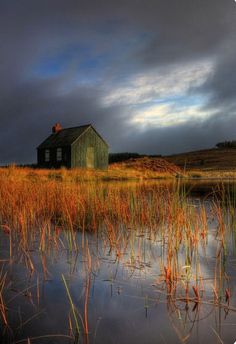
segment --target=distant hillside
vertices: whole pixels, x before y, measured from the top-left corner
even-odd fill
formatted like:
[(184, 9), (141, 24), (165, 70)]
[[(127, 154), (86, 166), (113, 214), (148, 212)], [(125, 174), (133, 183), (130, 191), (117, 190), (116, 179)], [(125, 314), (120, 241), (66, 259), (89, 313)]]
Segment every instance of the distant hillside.
[(205, 171), (218, 170), (231, 171), (236, 170), (236, 149), (224, 148), (215, 148), (213, 149), (209, 149), (178, 154), (164, 157), (167, 160), (186, 170), (198, 170)]

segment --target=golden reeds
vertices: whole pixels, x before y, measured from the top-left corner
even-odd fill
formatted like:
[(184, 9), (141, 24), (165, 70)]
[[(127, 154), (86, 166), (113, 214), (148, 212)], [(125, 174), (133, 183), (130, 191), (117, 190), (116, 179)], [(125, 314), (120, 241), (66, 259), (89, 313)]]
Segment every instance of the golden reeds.
[[(227, 228), (224, 209), (217, 200), (212, 202), (209, 213), (201, 202), (196, 204), (188, 198), (180, 183), (170, 182), (166, 184), (152, 183), (98, 183), (90, 180), (88, 171), (83, 181), (79, 171), (37, 171), (26, 169), (9, 168), (0, 170), (0, 228), (9, 239), (9, 264), (13, 264), (16, 253), (20, 256), (30, 276), (36, 274), (37, 278), (36, 289), (36, 301), (40, 305), (40, 285), (38, 272), (31, 251), (40, 252), (43, 279), (47, 280), (50, 274), (47, 268), (47, 253), (56, 252), (66, 248), (72, 262), (73, 253), (82, 252), (87, 263), (84, 281), (84, 299), (82, 317), (77, 310), (64, 275), (62, 277), (71, 310), (68, 319), (70, 333), (75, 326), (74, 337), (79, 336), (81, 323), (87, 338), (89, 333), (89, 301), (92, 271), (94, 267), (86, 232), (93, 233), (102, 243), (103, 250), (109, 249), (109, 253), (114, 254), (116, 261), (124, 263), (130, 269), (145, 269), (146, 249), (139, 240), (137, 245), (137, 234), (146, 241), (159, 242), (161, 246), (159, 260), (155, 262), (160, 268), (160, 276), (156, 279), (165, 291), (168, 302), (182, 301), (187, 305), (192, 301), (195, 308), (205, 302), (222, 307), (223, 297), (226, 302), (223, 306), (229, 309), (231, 296), (224, 269), (224, 261), (226, 253), (226, 244), (225, 235)], [(204, 299), (205, 289), (202, 274), (202, 269), (199, 252), (205, 252), (209, 233), (209, 216), (213, 216), (217, 224), (216, 236), (218, 240), (213, 290), (214, 301)], [(4, 326), (8, 326), (7, 307), (2, 294), (7, 275), (3, 273), (0, 277), (0, 313)], [(145, 307), (147, 313), (149, 299), (147, 295)], [(77, 234), (80, 230), (82, 238), (80, 243)], [(128, 251), (129, 261), (124, 260)], [(96, 172), (94, 176), (98, 176), (100, 172)]]

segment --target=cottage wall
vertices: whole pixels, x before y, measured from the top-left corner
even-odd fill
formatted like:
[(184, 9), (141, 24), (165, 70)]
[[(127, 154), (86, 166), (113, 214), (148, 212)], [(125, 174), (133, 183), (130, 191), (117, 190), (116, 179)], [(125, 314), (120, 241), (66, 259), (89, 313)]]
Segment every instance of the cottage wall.
[(91, 126), (90, 128), (83, 133), (71, 146), (71, 167), (91, 167), (92, 162), (93, 160), (93, 168), (98, 169), (108, 169), (108, 147), (102, 139)]
[[(65, 146), (67, 147), (59, 147), (62, 148), (62, 161), (57, 161), (57, 149), (56, 147), (50, 148), (37, 149), (38, 164), (40, 167), (47, 168), (59, 168), (65, 166), (63, 167), (70, 168), (71, 166), (71, 147), (69, 146)], [(48, 162), (45, 161), (45, 149), (49, 149), (50, 153), (50, 161)]]

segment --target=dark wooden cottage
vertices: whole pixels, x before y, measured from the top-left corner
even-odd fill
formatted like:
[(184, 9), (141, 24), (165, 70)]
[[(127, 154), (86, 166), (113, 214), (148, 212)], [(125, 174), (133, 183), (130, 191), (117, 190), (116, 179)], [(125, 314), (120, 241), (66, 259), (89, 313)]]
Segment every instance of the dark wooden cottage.
[(83, 168), (107, 169), (108, 165), (108, 145), (105, 140), (101, 137), (91, 124), (75, 127), (63, 129), (59, 123), (58, 123), (52, 127), (52, 134), (41, 143), (37, 148), (37, 158), (39, 167), (50, 168), (59, 168), (63, 166), (69, 168), (74, 168), (78, 167)]

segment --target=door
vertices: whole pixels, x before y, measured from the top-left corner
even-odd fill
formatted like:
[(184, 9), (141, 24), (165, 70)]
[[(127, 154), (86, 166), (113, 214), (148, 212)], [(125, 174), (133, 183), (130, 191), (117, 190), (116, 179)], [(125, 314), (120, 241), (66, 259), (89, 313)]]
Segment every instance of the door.
[(94, 168), (94, 147), (87, 147), (86, 158), (86, 167), (89, 168)]

